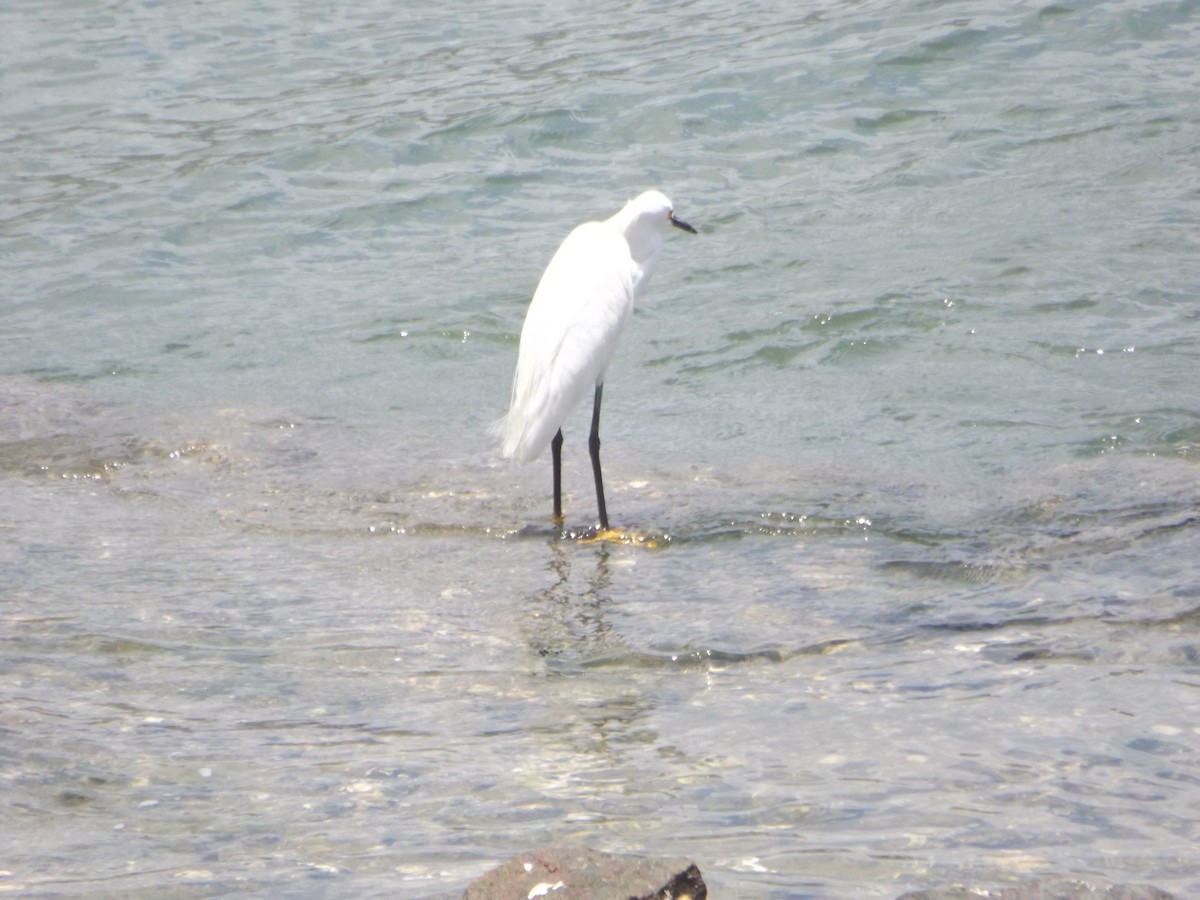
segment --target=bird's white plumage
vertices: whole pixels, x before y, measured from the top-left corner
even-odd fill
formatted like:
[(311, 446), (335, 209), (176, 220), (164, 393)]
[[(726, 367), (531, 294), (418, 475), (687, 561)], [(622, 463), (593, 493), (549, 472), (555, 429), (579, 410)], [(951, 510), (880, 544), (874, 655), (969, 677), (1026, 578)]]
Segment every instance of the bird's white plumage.
[(532, 300), (522, 332), (510, 410), (506, 418), (501, 451), (504, 456), (530, 461), (543, 451), (568, 414), (601, 379), (614, 353), (618, 338), (632, 311), (634, 294), (629, 252), (624, 238), (605, 223), (592, 222), (579, 226), (568, 236), (551, 261)]
[(550, 261), (530, 304), (522, 332), (509, 412), (496, 426), (503, 456), (529, 462), (543, 451), (572, 409), (603, 379), (620, 335), (632, 314), (635, 298), (645, 286), (661, 253), (664, 231), (673, 224), (693, 230), (673, 220), (670, 200), (658, 191), (649, 191), (626, 203), (622, 210), (605, 221), (581, 224), (569, 234)]

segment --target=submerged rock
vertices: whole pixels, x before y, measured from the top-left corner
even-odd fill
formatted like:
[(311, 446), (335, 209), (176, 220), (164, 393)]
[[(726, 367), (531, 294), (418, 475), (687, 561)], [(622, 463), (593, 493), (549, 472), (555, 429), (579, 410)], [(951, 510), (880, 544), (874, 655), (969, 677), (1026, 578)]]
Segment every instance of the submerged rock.
[(1002, 889), (988, 890), (958, 886), (916, 891), (903, 894), (897, 900), (1002, 900), (1179, 900), (1173, 895), (1150, 885), (1118, 885), (1098, 884), (1071, 879), (1050, 879), (1035, 881)]
[(584, 898), (591, 900), (705, 900), (707, 890), (699, 869), (687, 859), (625, 858), (586, 849), (547, 848), (520, 854), (472, 883), (466, 890), (463, 900), (522, 900)]

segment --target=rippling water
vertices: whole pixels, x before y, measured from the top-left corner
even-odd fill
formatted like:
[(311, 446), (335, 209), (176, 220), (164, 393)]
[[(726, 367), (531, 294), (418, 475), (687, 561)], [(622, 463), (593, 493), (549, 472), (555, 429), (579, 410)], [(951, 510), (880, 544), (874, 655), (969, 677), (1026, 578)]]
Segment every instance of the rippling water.
[[(693, 856), (717, 897), (882, 897), (942, 882), (989, 885), (1048, 874), (1155, 883), (1184, 897), (1200, 893), (1200, 469), (1200, 112), (1200, 3), (947, 2), (459, 4), (410, 11), (389, 5), (17, 2), (0, 9), (0, 148), (0, 684), (4, 798), (0, 889), (31, 895), (453, 897), (484, 870), (525, 847), (568, 840), (615, 852)], [(605, 385), (605, 454), (613, 522), (647, 538), (641, 545), (593, 544), (551, 531), (548, 462), (517, 469), (497, 461), (486, 426), (504, 411), (525, 303), (565, 232), (654, 185), (702, 232), (672, 239)], [(568, 531), (586, 535), (594, 517), (581, 411), (567, 426)]]

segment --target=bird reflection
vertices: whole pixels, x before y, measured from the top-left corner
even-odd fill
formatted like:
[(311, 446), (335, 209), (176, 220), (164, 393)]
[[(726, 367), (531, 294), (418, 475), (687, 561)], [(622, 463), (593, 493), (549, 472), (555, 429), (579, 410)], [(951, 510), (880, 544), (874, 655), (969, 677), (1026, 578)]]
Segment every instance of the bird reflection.
[[(612, 581), (609, 548), (603, 544), (584, 547), (572, 542), (548, 541), (549, 558), (545, 567), (552, 577), (552, 584), (531, 596), (525, 608), (524, 629), (531, 652), (541, 657), (558, 659), (573, 658), (579, 661), (624, 650), (624, 643), (605, 619), (605, 609), (610, 603), (609, 593)], [(582, 568), (592, 565), (584, 579), (572, 579), (572, 565)]]
[(537, 789), (554, 796), (582, 814), (594, 812), (612, 781), (612, 773), (626, 765), (631, 744), (626, 736), (639, 734), (638, 746), (658, 739), (649, 719), (656, 705), (640, 676), (638, 663), (621, 635), (607, 619), (613, 576), (609, 546), (555, 540), (548, 542), (550, 584), (528, 598), (522, 627), (539, 676), (570, 676), (539, 678), (529, 709), (532, 754), (537, 761), (526, 766), (538, 779)]

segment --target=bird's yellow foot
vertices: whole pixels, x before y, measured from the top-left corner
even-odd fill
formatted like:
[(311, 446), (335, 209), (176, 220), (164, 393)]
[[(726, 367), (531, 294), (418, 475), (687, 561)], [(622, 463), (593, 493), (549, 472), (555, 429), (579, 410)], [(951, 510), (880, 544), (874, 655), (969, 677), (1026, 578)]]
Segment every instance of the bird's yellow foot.
[(614, 543), (641, 546), (649, 548), (656, 548), (662, 546), (663, 538), (632, 532), (625, 532), (612, 529), (597, 529), (595, 534), (582, 540), (586, 543)]

